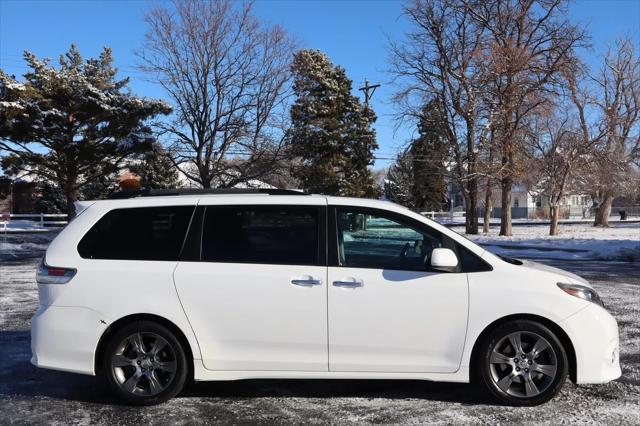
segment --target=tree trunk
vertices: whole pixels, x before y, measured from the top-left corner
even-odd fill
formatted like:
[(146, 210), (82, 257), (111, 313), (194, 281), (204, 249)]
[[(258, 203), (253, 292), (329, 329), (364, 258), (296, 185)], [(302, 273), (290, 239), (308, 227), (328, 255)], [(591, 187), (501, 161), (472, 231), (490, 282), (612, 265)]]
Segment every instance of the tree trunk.
[(507, 175), (501, 178), (501, 211), (500, 236), (512, 236), (512, 226), (511, 205), (512, 177)]
[(487, 179), (486, 187), (485, 192), (485, 201), (484, 206), (485, 204), (483, 223), (483, 233), (488, 233), (490, 228), (490, 224), (492, 213), (492, 194), (491, 179)]
[(77, 178), (73, 177), (69, 177), (65, 183), (66, 207), (66, 211), (68, 216), (68, 220), (71, 220), (75, 215), (75, 206), (74, 204), (77, 199), (78, 195), (77, 184)]
[(478, 234), (478, 217), (477, 213), (478, 197), (478, 191), (477, 178), (472, 178), (468, 183), (467, 187), (468, 189), (468, 201), (466, 204), (466, 209), (465, 230), (466, 234)]
[(594, 226), (607, 227), (609, 226), (609, 216), (611, 212), (612, 203), (614, 198), (611, 192), (606, 191), (602, 202), (599, 206), (596, 213), (594, 224)]
[(551, 220), (550, 225), (550, 230), (549, 235), (553, 236), (558, 235), (558, 229), (559, 213), (560, 209), (558, 205), (554, 206), (550, 206), (550, 216)]

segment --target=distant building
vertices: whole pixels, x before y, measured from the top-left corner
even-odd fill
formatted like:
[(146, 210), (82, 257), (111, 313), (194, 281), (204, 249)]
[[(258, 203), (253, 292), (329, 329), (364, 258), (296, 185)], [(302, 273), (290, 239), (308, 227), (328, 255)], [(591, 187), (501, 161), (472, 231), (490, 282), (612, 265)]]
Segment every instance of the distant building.
[[(512, 202), (511, 207), (512, 218), (528, 218), (533, 219), (537, 218), (542, 219), (549, 218), (550, 206), (549, 199), (547, 196), (536, 194), (528, 189), (525, 185), (516, 184), (512, 187), (511, 198)], [(590, 216), (593, 206), (593, 202), (592, 198), (589, 194), (579, 193), (569, 193), (563, 197), (559, 205), (561, 218), (567, 219), (572, 218), (582, 218)], [(464, 199), (461, 194), (459, 188), (455, 182), (449, 180), (448, 187), (448, 197), (449, 201), (454, 203), (449, 207), (456, 211), (465, 211), (465, 206)], [(492, 212), (491, 217), (501, 217), (501, 192), (500, 188), (494, 188), (492, 192)], [(478, 198), (478, 212), (479, 216), (484, 216), (484, 189), (480, 187)]]
[(12, 176), (0, 176), (0, 213), (8, 213), (18, 214), (31, 213), (35, 211), (35, 202), (36, 184), (30, 176), (22, 176), (18, 177)]

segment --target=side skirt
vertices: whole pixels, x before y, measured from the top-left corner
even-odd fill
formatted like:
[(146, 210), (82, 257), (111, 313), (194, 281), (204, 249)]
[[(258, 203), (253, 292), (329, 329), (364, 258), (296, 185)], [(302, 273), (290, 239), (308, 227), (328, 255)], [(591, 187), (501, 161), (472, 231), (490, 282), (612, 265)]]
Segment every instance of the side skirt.
[(201, 360), (194, 360), (194, 379), (197, 381), (225, 381), (249, 379), (367, 379), (374, 380), (381, 379), (404, 380), (423, 380), (439, 382), (446, 382), (469, 383), (469, 371), (468, 367), (463, 367), (454, 373), (390, 373), (368, 372), (329, 372), (307, 371), (240, 371), (218, 370), (208, 370), (204, 368)]

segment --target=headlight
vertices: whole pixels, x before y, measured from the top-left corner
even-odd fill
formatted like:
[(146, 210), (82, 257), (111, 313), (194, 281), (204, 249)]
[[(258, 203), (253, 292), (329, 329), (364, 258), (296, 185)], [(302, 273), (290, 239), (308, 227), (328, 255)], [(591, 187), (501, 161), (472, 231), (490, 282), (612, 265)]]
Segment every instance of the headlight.
[(580, 298), (590, 302), (592, 302), (604, 307), (604, 305), (598, 294), (592, 289), (588, 287), (576, 284), (561, 283), (557, 283), (557, 286), (564, 291), (572, 296)]

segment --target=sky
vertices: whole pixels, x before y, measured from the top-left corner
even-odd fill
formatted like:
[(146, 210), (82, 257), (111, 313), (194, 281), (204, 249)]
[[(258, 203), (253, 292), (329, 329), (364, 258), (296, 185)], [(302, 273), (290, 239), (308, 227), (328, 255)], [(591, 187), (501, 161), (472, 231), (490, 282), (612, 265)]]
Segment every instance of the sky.
[[(354, 94), (363, 95), (356, 90), (363, 85), (365, 79), (382, 85), (373, 96), (371, 104), (378, 117), (375, 126), (380, 147), (376, 154), (376, 168), (387, 166), (399, 149), (406, 145), (414, 131), (411, 127), (397, 128), (394, 118), (394, 107), (390, 100), (394, 90), (388, 70), (388, 38), (399, 39), (409, 26), (402, 15), (402, 2), (389, 0), (352, 1), (258, 0), (255, 4), (255, 12), (258, 17), (281, 25), (297, 38), (302, 47), (320, 49), (330, 57), (334, 64), (343, 66), (354, 83)], [(152, 2), (147, 0), (0, 0), (0, 69), (20, 77), (26, 70), (21, 54), (26, 48), (40, 57), (56, 58), (68, 49), (71, 43), (76, 43), (84, 57), (96, 57), (104, 46), (111, 46), (120, 75), (131, 77), (131, 90), (137, 95), (151, 97), (165, 97), (163, 89), (135, 68), (137, 60), (133, 52), (141, 47), (146, 29), (143, 17)], [(570, 4), (569, 13), (572, 20), (587, 25), (592, 38), (592, 48), (582, 54), (589, 65), (596, 66), (607, 46), (619, 36), (627, 35), (635, 39), (640, 47), (640, 0), (578, 0)]]

